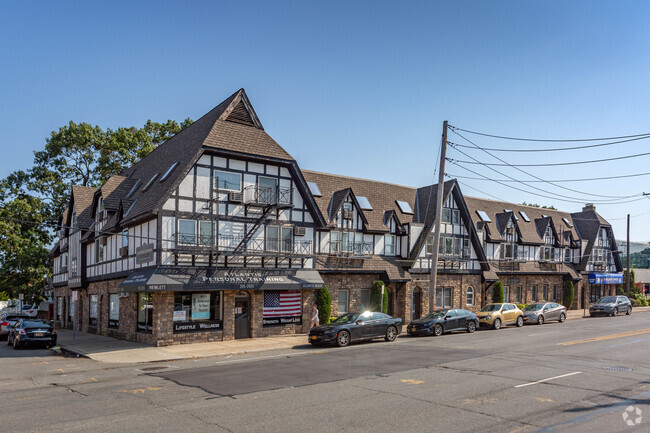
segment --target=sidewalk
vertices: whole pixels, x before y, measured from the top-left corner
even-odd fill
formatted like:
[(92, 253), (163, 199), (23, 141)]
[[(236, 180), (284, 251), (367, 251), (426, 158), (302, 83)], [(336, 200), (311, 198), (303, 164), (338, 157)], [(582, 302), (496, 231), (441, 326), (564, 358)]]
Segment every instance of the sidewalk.
[[(213, 342), (175, 345), (163, 347), (154, 347), (138, 343), (97, 335), (85, 333), (76, 333), (76, 344), (72, 346), (72, 331), (64, 329), (58, 331), (58, 343), (64, 351), (78, 354), (100, 362), (113, 363), (136, 363), (170, 361), (243, 354), (268, 351), (272, 350), (310, 347), (305, 334)], [(583, 310), (568, 310), (567, 320), (583, 319)], [(650, 312), (650, 307), (635, 307), (632, 313)]]
[(92, 334), (77, 332), (75, 345), (72, 344), (72, 331), (64, 329), (58, 331), (58, 344), (63, 351), (74, 353), (102, 362), (113, 363), (135, 363), (169, 361), (222, 356), (261, 352), (279, 349), (288, 349), (308, 345), (307, 338), (305, 334), (213, 342), (175, 345), (163, 347), (154, 347), (138, 343)]

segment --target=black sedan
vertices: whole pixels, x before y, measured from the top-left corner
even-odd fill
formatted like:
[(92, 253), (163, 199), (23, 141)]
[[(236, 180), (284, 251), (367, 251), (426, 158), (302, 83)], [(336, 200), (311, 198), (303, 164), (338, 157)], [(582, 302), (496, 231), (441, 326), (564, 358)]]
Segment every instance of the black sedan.
[(439, 310), (432, 312), (420, 319), (415, 320), (408, 325), (407, 332), (413, 336), (420, 336), (429, 335), (440, 336), (443, 332), (462, 331), (466, 331), (470, 333), (474, 332), (479, 327), (479, 321), (475, 313), (461, 309), (450, 309), (448, 310)]
[(354, 341), (368, 340), (382, 337), (387, 341), (394, 341), (401, 332), (402, 326), (402, 320), (399, 318), (394, 318), (387, 314), (379, 312), (365, 312), (363, 313), (350, 313), (342, 315), (329, 324), (319, 326), (311, 329), (309, 335), (308, 340), (311, 344), (316, 345), (334, 344), (343, 347), (348, 345)]
[(29, 345), (43, 345), (47, 347), (51, 347), (55, 345), (57, 340), (57, 333), (50, 324), (44, 321), (35, 319), (21, 319), (15, 324), (9, 328), (8, 345), (13, 345), (14, 349)]

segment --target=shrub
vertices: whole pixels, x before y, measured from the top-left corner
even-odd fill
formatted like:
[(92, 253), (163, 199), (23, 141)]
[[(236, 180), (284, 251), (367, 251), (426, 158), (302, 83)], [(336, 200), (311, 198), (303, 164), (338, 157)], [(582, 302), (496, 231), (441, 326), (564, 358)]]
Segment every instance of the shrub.
[(519, 309), (523, 310), (525, 308), (526, 304), (516, 304)]
[(492, 289), (492, 302), (495, 303), (503, 303), (504, 301), (504, 296), (503, 285), (501, 281), (497, 281), (494, 285)]
[(574, 286), (572, 281), (566, 281), (564, 285), (563, 302), (564, 306), (568, 309), (570, 309), (573, 303), (574, 299)]
[[(370, 295), (370, 302), (373, 311), (379, 311), (387, 313), (388, 309), (388, 292), (383, 281), (379, 280), (373, 282), (373, 284)], [(382, 287), (384, 287), (384, 293), (383, 300), (380, 300), (381, 296)], [(379, 307), (381, 303), (381, 308)]]
[(645, 296), (639, 293), (635, 295), (635, 297), (630, 301), (636, 301), (637, 306), (648, 306), (648, 302)]
[(331, 314), (331, 303), (332, 301), (330, 293), (326, 285), (321, 289), (315, 289), (315, 302), (317, 306), (319, 313), (319, 320), (321, 324), (329, 323)]

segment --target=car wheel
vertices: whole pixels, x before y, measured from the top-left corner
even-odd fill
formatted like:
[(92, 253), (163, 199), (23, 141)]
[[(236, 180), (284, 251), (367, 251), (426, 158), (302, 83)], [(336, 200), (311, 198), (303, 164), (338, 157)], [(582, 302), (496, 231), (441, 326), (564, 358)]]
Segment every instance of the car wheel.
[(392, 342), (393, 340), (394, 342), (397, 337), (397, 329), (393, 326), (389, 326), (386, 333), (385, 337), (385, 341)]
[(543, 315), (539, 315), (537, 320), (537, 324), (539, 325), (543, 325), (544, 323), (544, 319)]
[(11, 345), (12, 343), (8, 335), (7, 340), (7, 345)]
[(630, 315), (632, 311), (632, 307), (630, 307), (632, 306), (628, 307), (628, 309), (626, 313), (626, 315)]
[(340, 347), (344, 347), (349, 345), (350, 341), (350, 335), (348, 331), (340, 331), (336, 341), (338, 346)]
[(443, 328), (440, 324), (436, 324), (433, 331), (434, 336), (438, 336), (442, 335), (443, 331)]
[(524, 324), (523, 318), (522, 316), (518, 316), (516, 323), (517, 328), (518, 327), (522, 327)]
[(500, 329), (501, 325), (501, 320), (498, 318), (494, 320), (493, 325), (493, 329), (497, 330)]
[(468, 333), (472, 333), (475, 332), (476, 328), (476, 325), (474, 321), (470, 321), (468, 325), (467, 330)]
[(618, 316), (618, 308), (615, 308), (613, 313), (612, 316)]
[(561, 323), (565, 322), (566, 318), (566, 316), (563, 312), (560, 316), (559, 321)]

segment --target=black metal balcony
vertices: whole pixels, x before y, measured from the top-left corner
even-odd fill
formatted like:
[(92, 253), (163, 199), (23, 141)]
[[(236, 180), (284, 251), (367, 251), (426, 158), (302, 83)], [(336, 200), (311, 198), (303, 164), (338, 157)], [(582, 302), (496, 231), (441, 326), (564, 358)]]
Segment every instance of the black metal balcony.
[(340, 241), (330, 241), (330, 254), (334, 255), (345, 256), (372, 256), (374, 251), (373, 250), (373, 244), (366, 242), (360, 242), (350, 241), (346, 242)]
[(273, 206), (280, 209), (284, 209), (292, 207), (291, 194), (292, 196), (292, 188), (276, 187), (264, 187), (257, 185), (251, 185), (243, 189), (243, 204), (250, 206), (256, 206), (260, 207)]

